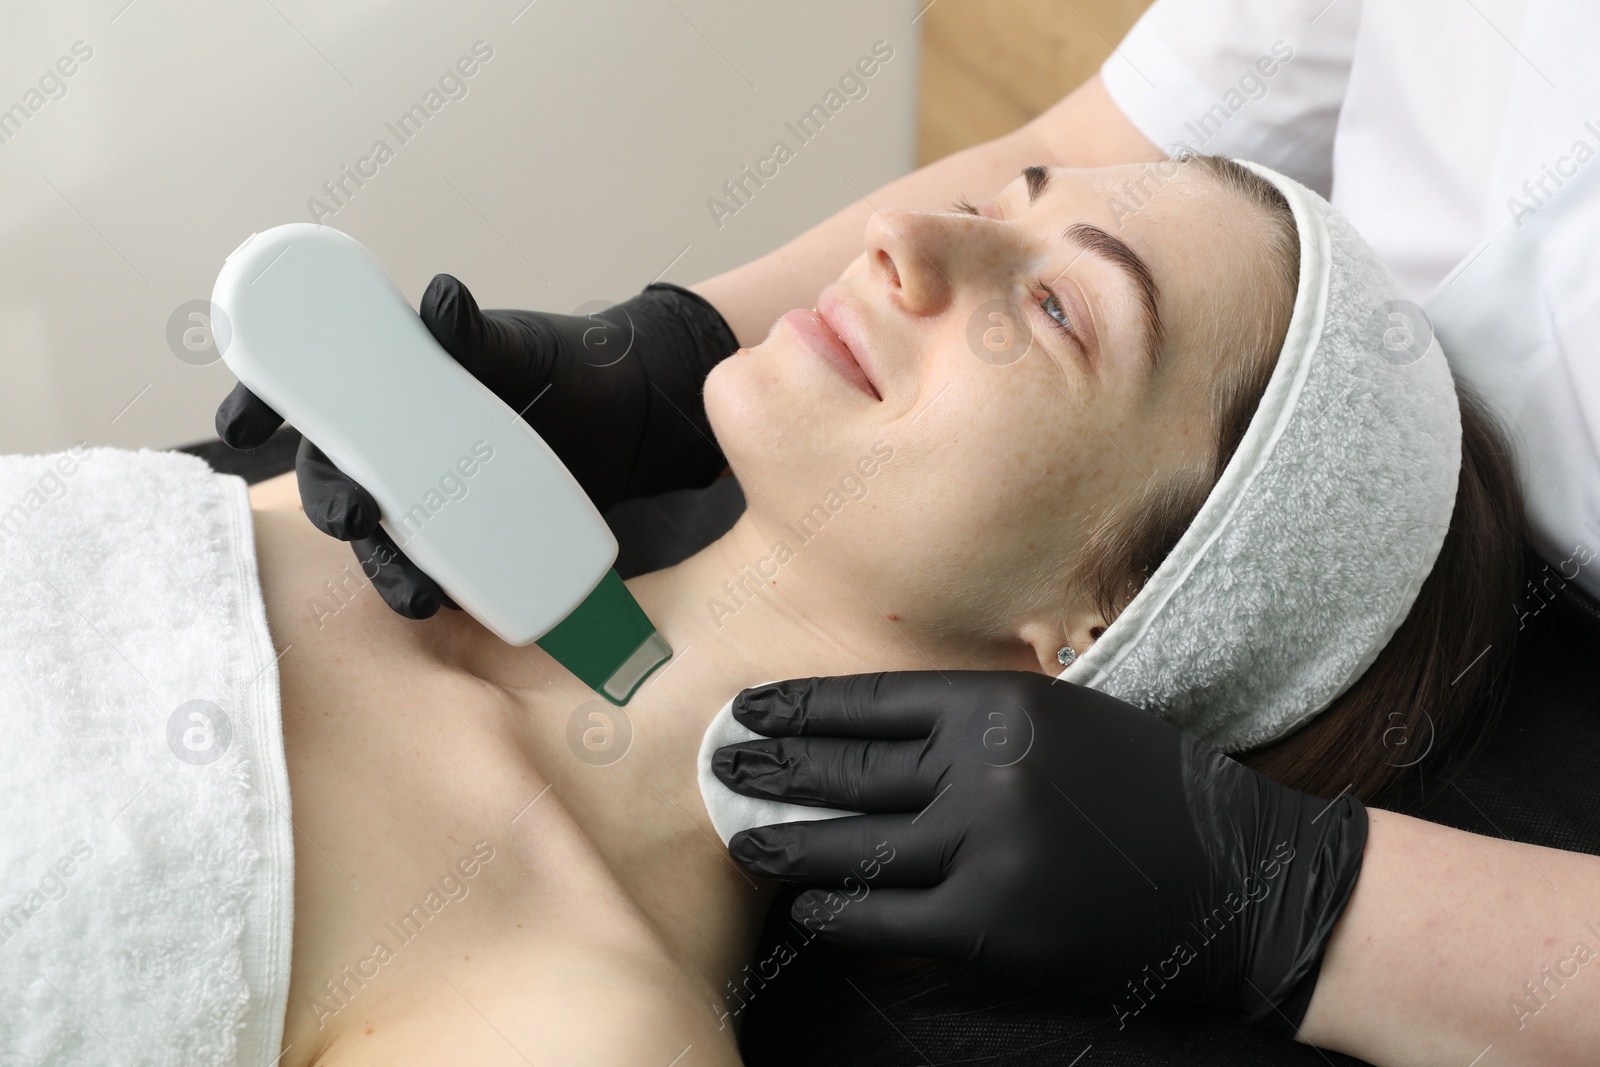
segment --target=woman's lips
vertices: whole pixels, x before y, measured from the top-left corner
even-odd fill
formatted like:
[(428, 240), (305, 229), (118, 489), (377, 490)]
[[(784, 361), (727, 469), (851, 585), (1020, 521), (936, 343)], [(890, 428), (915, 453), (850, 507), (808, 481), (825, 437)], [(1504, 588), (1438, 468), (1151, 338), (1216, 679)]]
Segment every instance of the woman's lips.
[(807, 309), (794, 309), (782, 316), (779, 322), (786, 322), (796, 333), (804, 346), (818, 356), (864, 393), (876, 400), (882, 399), (850, 349), (815, 311)]

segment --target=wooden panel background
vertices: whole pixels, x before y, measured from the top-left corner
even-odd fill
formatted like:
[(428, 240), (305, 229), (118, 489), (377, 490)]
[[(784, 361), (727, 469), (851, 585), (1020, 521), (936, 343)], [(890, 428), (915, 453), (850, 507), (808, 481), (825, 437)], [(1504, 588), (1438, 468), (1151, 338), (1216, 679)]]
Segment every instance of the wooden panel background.
[(1011, 131), (1050, 107), (1093, 74), (1152, 0), (935, 0), (921, 17), (922, 48), (919, 96), (918, 165), (924, 165), (951, 153)]

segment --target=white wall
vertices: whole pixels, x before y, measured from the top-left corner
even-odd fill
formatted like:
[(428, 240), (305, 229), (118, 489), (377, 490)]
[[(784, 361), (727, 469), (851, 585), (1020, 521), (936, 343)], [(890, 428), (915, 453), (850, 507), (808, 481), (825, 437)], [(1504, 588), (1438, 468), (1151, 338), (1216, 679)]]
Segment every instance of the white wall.
[[(308, 202), (330, 181), (385, 140), (394, 154), (327, 221), (371, 248), (414, 304), (435, 272), (457, 274), (485, 304), (569, 312), (590, 299), (622, 301), (659, 276), (686, 286), (766, 252), (855, 198), (913, 167), (918, 0), (863, 4), (840, 0), (778, 5), (709, 0), (522, 0), (330, 4), (306, 0), (108, 0), (92, 3), (7, 4), (0, 21), (0, 92), (0, 148), (0, 452), (50, 452), (75, 442), (161, 448), (212, 437), (213, 408), (234, 382), (223, 364), (184, 362), (168, 343), (169, 318), (183, 303), (207, 298), (224, 256), (253, 231), (312, 217)], [(891, 60), (804, 145), (785, 125), (812, 108), (880, 38), (894, 50)], [(407, 144), (386, 129), (480, 40), (494, 52)], [(706, 202), (783, 139), (795, 155), (720, 228)]]

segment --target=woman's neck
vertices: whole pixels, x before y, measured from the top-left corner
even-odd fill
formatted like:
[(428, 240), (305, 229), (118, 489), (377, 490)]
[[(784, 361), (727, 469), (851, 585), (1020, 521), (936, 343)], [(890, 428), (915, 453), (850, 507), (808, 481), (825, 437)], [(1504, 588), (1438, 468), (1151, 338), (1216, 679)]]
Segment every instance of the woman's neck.
[(725, 701), (743, 688), (769, 680), (895, 670), (946, 669), (953, 666), (949, 653), (927, 638), (913, 637), (901, 626), (890, 605), (873, 605), (844, 578), (827, 572), (824, 563), (803, 546), (781, 558), (773, 552), (773, 541), (746, 511), (726, 535), (679, 565), (630, 580), (627, 584), (674, 651), (673, 661), (657, 671), (641, 690)]

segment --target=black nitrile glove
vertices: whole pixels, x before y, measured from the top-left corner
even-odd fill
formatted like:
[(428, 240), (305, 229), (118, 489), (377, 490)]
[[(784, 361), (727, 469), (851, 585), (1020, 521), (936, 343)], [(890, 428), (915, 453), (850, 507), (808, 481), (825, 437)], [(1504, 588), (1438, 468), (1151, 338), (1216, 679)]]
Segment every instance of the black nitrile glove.
[[(699, 295), (671, 283), (655, 282), (628, 301), (588, 316), (513, 310), (480, 310), (466, 286), (448, 274), (435, 276), (421, 300), (420, 316), (434, 337), (450, 355), (518, 412), (559, 456), (601, 512), (623, 499), (709, 484), (726, 463), (710, 434), (701, 389), (712, 366), (738, 349), (738, 342), (719, 312)], [(296, 459), (297, 480), (306, 516), (323, 532), (352, 544), (365, 572), (390, 608), (410, 618), (429, 618), (442, 604), (455, 608), (436, 583), (409, 561), (379, 525), (379, 509), (368, 493), (340, 471), (311, 441), (303, 439)], [(241, 383), (223, 401), (216, 412), (217, 435), (233, 448), (259, 447), (282, 423), (283, 419)]]
[(793, 680), (743, 691), (733, 704), (736, 721), (776, 739), (744, 742), (717, 750), (713, 770), (732, 790), (752, 796), (865, 812), (860, 816), (759, 827), (733, 835), (729, 851), (751, 873), (840, 887), (839, 891), (807, 890), (793, 904), (792, 917), (842, 944), (886, 953), (949, 958), (1076, 993), (1110, 999), (1123, 1026), (1148, 1004), (1188, 1004), (1234, 1010), (1246, 1021), (1290, 1037), (1304, 1016), (1330, 935), (1356, 884), (1367, 835), (1367, 809), (1350, 795), (1331, 802), (1285, 788), (1142, 710), (1090, 689), (1025, 672), (926, 671)]

